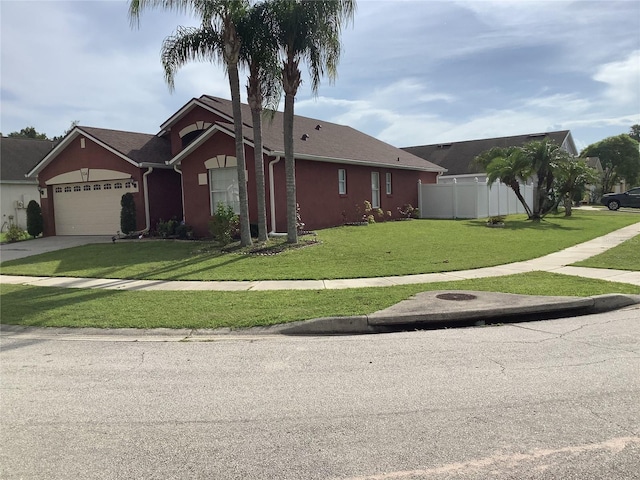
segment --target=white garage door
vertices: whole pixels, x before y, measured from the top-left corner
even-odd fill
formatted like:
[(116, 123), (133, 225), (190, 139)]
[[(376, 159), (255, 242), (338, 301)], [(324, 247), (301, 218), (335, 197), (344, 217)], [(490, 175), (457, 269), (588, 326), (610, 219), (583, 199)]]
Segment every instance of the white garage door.
[(117, 180), (113, 181), (90, 182), (67, 184), (54, 186), (54, 204), (56, 235), (112, 235), (121, 230), (120, 225), (121, 197), (124, 193), (137, 191), (137, 186), (135, 182)]

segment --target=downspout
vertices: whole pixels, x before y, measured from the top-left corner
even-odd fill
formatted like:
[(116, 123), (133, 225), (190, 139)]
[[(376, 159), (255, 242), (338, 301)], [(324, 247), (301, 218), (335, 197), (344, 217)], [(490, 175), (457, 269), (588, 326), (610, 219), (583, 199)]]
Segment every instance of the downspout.
[(150, 229), (150, 211), (148, 189), (148, 183), (147, 176), (153, 172), (153, 167), (148, 167), (148, 169), (143, 175), (143, 182), (145, 205), (145, 216), (146, 226), (142, 233), (148, 233)]
[(181, 189), (182, 209), (182, 220), (186, 222), (185, 215), (185, 208), (184, 193), (183, 176), (183, 172), (179, 169), (177, 164), (174, 164), (173, 168), (179, 175), (180, 173), (181, 181)]
[(269, 182), (270, 202), (271, 224), (271, 232), (268, 234), (272, 236), (283, 235), (287, 233), (281, 234), (276, 233), (276, 218), (275, 195), (274, 166), (274, 165), (280, 161), (282, 157), (278, 155), (275, 159), (269, 162)]

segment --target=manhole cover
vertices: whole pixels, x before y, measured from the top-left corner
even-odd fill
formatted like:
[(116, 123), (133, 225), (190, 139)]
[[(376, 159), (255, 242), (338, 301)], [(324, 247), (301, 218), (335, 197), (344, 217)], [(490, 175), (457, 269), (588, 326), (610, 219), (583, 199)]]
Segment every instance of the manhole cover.
[(473, 300), (477, 298), (475, 295), (462, 293), (445, 293), (436, 295), (436, 298), (444, 300), (459, 301)]

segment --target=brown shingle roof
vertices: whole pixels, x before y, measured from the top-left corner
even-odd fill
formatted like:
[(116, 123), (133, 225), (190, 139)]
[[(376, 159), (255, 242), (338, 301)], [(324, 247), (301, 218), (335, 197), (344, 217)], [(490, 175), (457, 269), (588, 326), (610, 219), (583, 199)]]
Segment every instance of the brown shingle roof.
[(50, 152), (56, 144), (50, 140), (41, 140), (26, 138), (16, 138), (3, 136), (0, 141), (0, 177), (2, 181), (27, 181), (34, 182), (34, 180), (25, 178), (25, 174), (29, 172), (46, 154)]
[(155, 163), (163, 166), (171, 157), (170, 144), (168, 139), (159, 137), (155, 135), (90, 127), (79, 126), (78, 128), (83, 131), (99, 140), (125, 156), (138, 163)]
[[(442, 171), (441, 168), (410, 153), (381, 141), (350, 127), (307, 117), (296, 115), (294, 123), (294, 148), (297, 157), (314, 157), (372, 163), (393, 167), (414, 168), (423, 170)], [(273, 120), (263, 119), (263, 140), (264, 148), (270, 151), (279, 153), (284, 151), (283, 134), (283, 112), (275, 112)], [(198, 99), (202, 103), (231, 117), (232, 113), (231, 101), (221, 98), (204, 95)], [(247, 140), (252, 141), (253, 137), (251, 113), (248, 105), (242, 103), (242, 116), (245, 126), (243, 134)], [(306, 140), (301, 140), (304, 134), (308, 136)]]
[(447, 175), (459, 175), (479, 173), (484, 173), (473, 161), (477, 155), (493, 147), (500, 147), (521, 146), (528, 142), (545, 139), (551, 139), (561, 146), (570, 133), (568, 130), (531, 134), (475, 140), (449, 143), (407, 147), (401, 149), (447, 169)]

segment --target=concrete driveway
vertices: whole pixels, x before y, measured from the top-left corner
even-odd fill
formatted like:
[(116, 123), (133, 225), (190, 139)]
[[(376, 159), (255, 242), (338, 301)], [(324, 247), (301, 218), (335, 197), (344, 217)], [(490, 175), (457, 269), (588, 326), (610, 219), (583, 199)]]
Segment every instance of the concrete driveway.
[(110, 243), (112, 237), (108, 235), (100, 236), (62, 236), (46, 237), (13, 243), (0, 244), (0, 262), (17, 259), (48, 252), (93, 243)]

